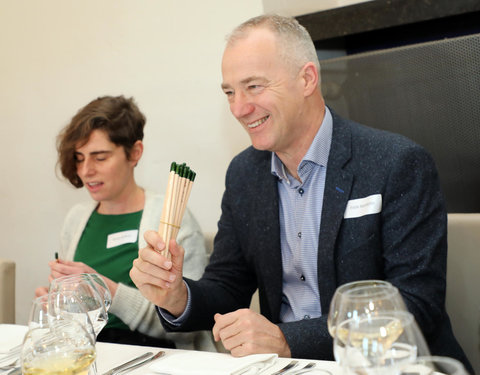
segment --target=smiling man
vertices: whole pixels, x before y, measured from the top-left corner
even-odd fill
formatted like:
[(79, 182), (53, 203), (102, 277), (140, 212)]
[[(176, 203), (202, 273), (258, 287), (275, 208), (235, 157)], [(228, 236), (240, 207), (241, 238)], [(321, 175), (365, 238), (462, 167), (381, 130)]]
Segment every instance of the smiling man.
[[(469, 364), (453, 335), (445, 309), (446, 213), (434, 162), (425, 150), (404, 137), (366, 127), (341, 118), (325, 105), (320, 88), (320, 68), (313, 42), (304, 28), (293, 19), (276, 16), (260, 16), (246, 22), (235, 29), (228, 39), (222, 62), (222, 88), (228, 99), (231, 111), (250, 136), (252, 145), (233, 159), (228, 169), (220, 219), (212, 256), (203, 277), (197, 282), (182, 277), (183, 248), (171, 242), (171, 262), (152, 249), (161, 251), (165, 246), (162, 239), (154, 232), (144, 234), (149, 246), (141, 250), (131, 271), (132, 278), (142, 293), (159, 307), (160, 316), (166, 329), (177, 331), (213, 328), (214, 338), (235, 356), (271, 352), (287, 357), (332, 359), (332, 342), (327, 329), (328, 308), (335, 289), (346, 282), (364, 279), (386, 279), (399, 289), (410, 311), (414, 314), (428, 341), (432, 354), (452, 356)], [(248, 309), (252, 294), (259, 288), (261, 315)]]

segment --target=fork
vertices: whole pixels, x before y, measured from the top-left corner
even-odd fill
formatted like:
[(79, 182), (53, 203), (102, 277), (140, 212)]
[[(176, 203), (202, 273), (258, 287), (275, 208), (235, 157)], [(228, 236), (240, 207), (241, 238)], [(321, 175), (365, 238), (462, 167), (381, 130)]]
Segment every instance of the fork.
[(7, 365), (0, 366), (0, 371), (4, 371), (11, 370), (17, 367), (18, 367), (17, 361), (18, 363), (19, 359), (17, 356), (13, 362)]
[(296, 375), (303, 374), (307, 372), (312, 368), (316, 366), (317, 365), (313, 362), (310, 362), (302, 368), (299, 369), (291, 373), (290, 375)]
[(0, 356), (6, 355), (10, 355), (13, 351), (14, 352), (21, 350), (23, 344), (19, 344), (15, 346), (10, 348), (10, 349), (4, 351), (0, 351)]
[(277, 371), (270, 375), (277, 375), (282, 374), (295, 367), (296, 365), (297, 367), (298, 361), (296, 360), (292, 360), (291, 362), (286, 365), (286, 366), (281, 369)]
[(0, 362), (8, 361), (9, 360), (16, 357), (19, 357), (22, 347), (22, 345), (18, 345), (11, 349), (9, 351), (2, 355), (0, 355)]

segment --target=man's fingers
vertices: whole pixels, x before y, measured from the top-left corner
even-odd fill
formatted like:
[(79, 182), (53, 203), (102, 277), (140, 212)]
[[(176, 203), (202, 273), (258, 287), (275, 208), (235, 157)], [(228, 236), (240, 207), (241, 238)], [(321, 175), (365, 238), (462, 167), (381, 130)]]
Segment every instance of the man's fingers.
[(134, 260), (134, 267), (131, 268), (129, 274), (132, 280), (139, 289), (142, 287), (150, 285), (154, 287), (159, 287), (163, 289), (169, 289), (170, 281), (168, 279), (169, 272), (164, 270), (157, 272), (152, 272), (157, 275), (153, 275), (152, 273), (144, 272), (138, 267), (135, 266), (135, 262), (138, 260)]
[(177, 244), (175, 240), (171, 240), (169, 246), (169, 250), (171, 255), (172, 267), (175, 269), (171, 271), (175, 271), (181, 274), (182, 274), (183, 269), (184, 253), (184, 248)]
[(163, 240), (160, 235), (156, 232), (152, 230), (149, 230), (145, 232), (144, 237), (145, 240), (151, 248), (159, 252), (163, 251), (165, 248), (165, 244)]
[(227, 338), (231, 336), (236, 334), (238, 329), (236, 325), (248, 309), (241, 309), (230, 313), (224, 314), (218, 314), (218, 313), (214, 315), (215, 324), (212, 330), (215, 340), (217, 341), (221, 339), (222, 341)]
[(217, 341), (221, 340), (225, 348), (230, 351), (233, 356), (242, 356), (257, 353), (277, 353), (282, 356), (291, 356), (290, 350), (283, 334), (277, 325), (273, 324), (263, 316), (249, 309), (241, 309), (234, 312), (226, 314), (215, 314), (214, 318), (215, 322), (213, 329), (214, 337)]
[[(131, 276), (133, 280), (142, 284), (142, 285), (147, 284), (157, 285), (163, 288), (167, 286), (166, 283), (173, 282), (176, 278), (175, 273), (171, 271), (171, 261), (165, 262), (165, 257), (160, 257), (158, 261), (159, 263), (163, 263), (163, 267), (158, 266), (154, 264), (149, 261), (145, 261), (144, 258), (138, 258), (133, 261), (133, 266), (131, 270)], [(151, 250), (147, 249), (148, 252), (154, 252)], [(169, 265), (169, 269), (164, 268)], [(158, 259), (154, 257), (154, 260)], [(132, 275), (132, 270), (133, 272), (133, 278)]]

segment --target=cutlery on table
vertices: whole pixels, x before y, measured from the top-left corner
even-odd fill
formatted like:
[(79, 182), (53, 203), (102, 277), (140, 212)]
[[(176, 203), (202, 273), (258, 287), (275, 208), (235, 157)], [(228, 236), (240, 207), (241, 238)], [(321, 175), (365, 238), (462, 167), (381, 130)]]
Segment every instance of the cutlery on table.
[(286, 365), (286, 366), (281, 369), (277, 371), (270, 375), (277, 375), (282, 374), (297, 366), (298, 362), (297, 360), (293, 360)]
[(290, 375), (298, 375), (306, 373), (310, 371), (310, 369), (311, 369), (317, 365), (313, 362), (310, 362), (302, 368), (299, 369), (292, 372)]
[(7, 350), (1, 351), (0, 352), (0, 356), (9, 355), (11, 355), (11, 353), (18, 352), (20, 352), (23, 344), (19, 344)]
[(150, 362), (163, 356), (166, 353), (163, 351), (159, 351), (155, 356), (152, 352), (148, 352), (127, 362), (112, 369), (102, 374), (103, 375), (118, 375), (126, 371), (130, 371), (145, 364)]
[(8, 372), (8, 374), (6, 375), (21, 375), (22, 373), (22, 369), (19, 365), (18, 367), (15, 367), (12, 371)]
[(16, 358), (18, 358), (20, 355), (22, 347), (22, 344), (12, 348), (7, 352), (0, 354), (0, 361), (2, 362), (10, 360)]
[(20, 358), (17, 356), (14, 360), (14, 361), (9, 364), (1, 366), (0, 367), (0, 371), (5, 371), (13, 369), (17, 367), (18, 367), (18, 363)]

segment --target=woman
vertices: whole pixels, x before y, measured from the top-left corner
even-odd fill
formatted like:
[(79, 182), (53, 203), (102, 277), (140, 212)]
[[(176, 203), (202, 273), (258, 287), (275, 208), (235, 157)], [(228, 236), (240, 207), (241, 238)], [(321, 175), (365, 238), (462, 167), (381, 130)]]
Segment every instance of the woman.
[[(105, 96), (91, 102), (79, 111), (59, 135), (57, 140), (58, 162), (62, 175), (78, 188), (85, 186), (94, 201), (75, 205), (68, 213), (62, 229), (59, 259), (49, 263), (51, 270), (50, 279), (72, 274), (95, 272), (101, 274), (112, 294), (112, 304), (109, 311), (109, 322), (99, 335), (98, 340), (150, 346), (172, 346), (183, 349), (215, 350), (210, 332), (192, 333), (166, 333), (161, 325), (154, 306), (143, 297), (135, 287), (129, 276), (131, 266), (138, 253), (138, 249), (146, 246), (142, 233), (149, 229), (158, 228), (164, 197), (142, 189), (134, 180), (134, 169), (143, 154), (143, 132), (145, 118), (131, 98)], [(185, 276), (198, 280), (202, 274), (207, 261), (204, 239), (199, 226), (192, 214), (186, 210), (177, 240), (187, 250), (185, 257)], [(48, 293), (45, 286), (36, 289), (36, 296)]]

